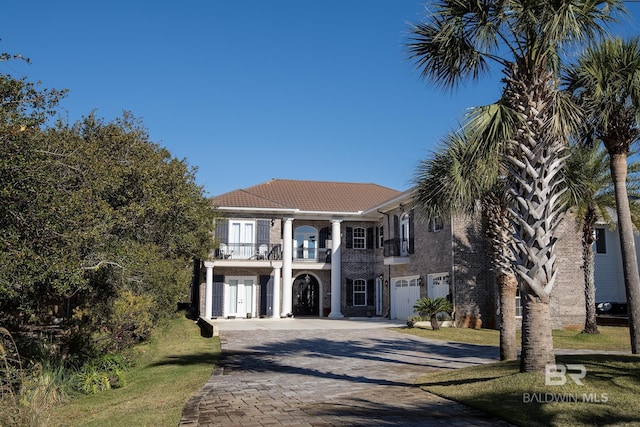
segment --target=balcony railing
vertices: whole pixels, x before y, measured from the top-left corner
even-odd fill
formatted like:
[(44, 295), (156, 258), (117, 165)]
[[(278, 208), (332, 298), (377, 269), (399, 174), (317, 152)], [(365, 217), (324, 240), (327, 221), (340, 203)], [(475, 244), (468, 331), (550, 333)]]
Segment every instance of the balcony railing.
[[(229, 244), (221, 243), (218, 249), (215, 250), (215, 259), (246, 260), (282, 260), (282, 244)], [(326, 248), (319, 248), (315, 249), (305, 248), (294, 248), (292, 256), (294, 261), (299, 262), (314, 262), (331, 263), (331, 250)]]
[(392, 239), (386, 240), (383, 242), (384, 246), (384, 256), (387, 257), (408, 256), (409, 243), (407, 239), (394, 238)]
[(221, 243), (218, 249), (215, 250), (215, 257), (218, 259), (254, 260), (282, 260), (282, 244), (259, 244), (243, 243), (235, 244)]

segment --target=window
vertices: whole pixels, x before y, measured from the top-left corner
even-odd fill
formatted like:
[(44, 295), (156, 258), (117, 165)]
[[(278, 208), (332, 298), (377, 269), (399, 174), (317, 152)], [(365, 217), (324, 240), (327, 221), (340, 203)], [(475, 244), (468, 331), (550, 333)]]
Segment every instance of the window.
[(410, 229), (409, 222), (410, 216), (406, 213), (402, 215), (400, 223), (400, 256), (408, 256), (409, 252), (409, 237)]
[(381, 226), (379, 227), (378, 228), (378, 248), (383, 248), (384, 246), (384, 228), (385, 227)]
[(516, 317), (522, 317), (522, 307), (520, 291), (521, 290), (517, 289), (515, 305), (516, 305)]
[(296, 248), (295, 253), (295, 259), (308, 259), (315, 260), (317, 255), (317, 230), (310, 226), (300, 226), (295, 229), (294, 236)]
[(438, 217), (436, 217), (429, 220), (429, 231), (432, 232), (436, 232), (443, 229), (443, 223), (442, 218)]
[(603, 228), (596, 228), (595, 232), (596, 238), (595, 245), (596, 243), (596, 253), (601, 254), (605, 254), (607, 253), (606, 248), (606, 238), (605, 229)]
[(353, 306), (365, 306), (367, 301), (366, 294), (366, 290), (367, 288), (365, 279), (356, 279), (353, 283)]
[(353, 248), (356, 249), (365, 249), (366, 247), (366, 229), (361, 227), (357, 227), (353, 229)]

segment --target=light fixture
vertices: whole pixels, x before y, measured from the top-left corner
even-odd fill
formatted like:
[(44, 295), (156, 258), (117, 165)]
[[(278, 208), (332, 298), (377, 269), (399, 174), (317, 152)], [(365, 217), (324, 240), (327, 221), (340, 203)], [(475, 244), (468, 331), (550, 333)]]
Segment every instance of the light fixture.
[(308, 284), (310, 281), (311, 280), (309, 275), (307, 273), (304, 280), (306, 281), (304, 282)]

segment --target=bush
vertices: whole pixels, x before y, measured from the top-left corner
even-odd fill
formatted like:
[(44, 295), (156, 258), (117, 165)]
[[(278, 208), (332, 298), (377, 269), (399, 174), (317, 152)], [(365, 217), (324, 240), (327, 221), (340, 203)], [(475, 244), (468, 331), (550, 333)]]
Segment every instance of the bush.
[(114, 388), (118, 388), (124, 386), (126, 382), (125, 371), (127, 370), (127, 366), (121, 357), (114, 355), (106, 355), (94, 359), (84, 364), (78, 372), (73, 377), (73, 384), (75, 389), (84, 394), (96, 394), (102, 391)]

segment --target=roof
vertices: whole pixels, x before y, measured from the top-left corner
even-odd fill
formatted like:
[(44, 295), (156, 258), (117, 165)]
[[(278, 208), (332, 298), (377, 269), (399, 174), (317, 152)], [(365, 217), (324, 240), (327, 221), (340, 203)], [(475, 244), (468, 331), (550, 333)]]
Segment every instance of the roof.
[(292, 209), (304, 211), (335, 212), (361, 212), (375, 207), (403, 193), (402, 192), (375, 184), (319, 181), (273, 179), (267, 182), (243, 189), (233, 191), (211, 198), (212, 202), (215, 206), (229, 208), (282, 209)]

